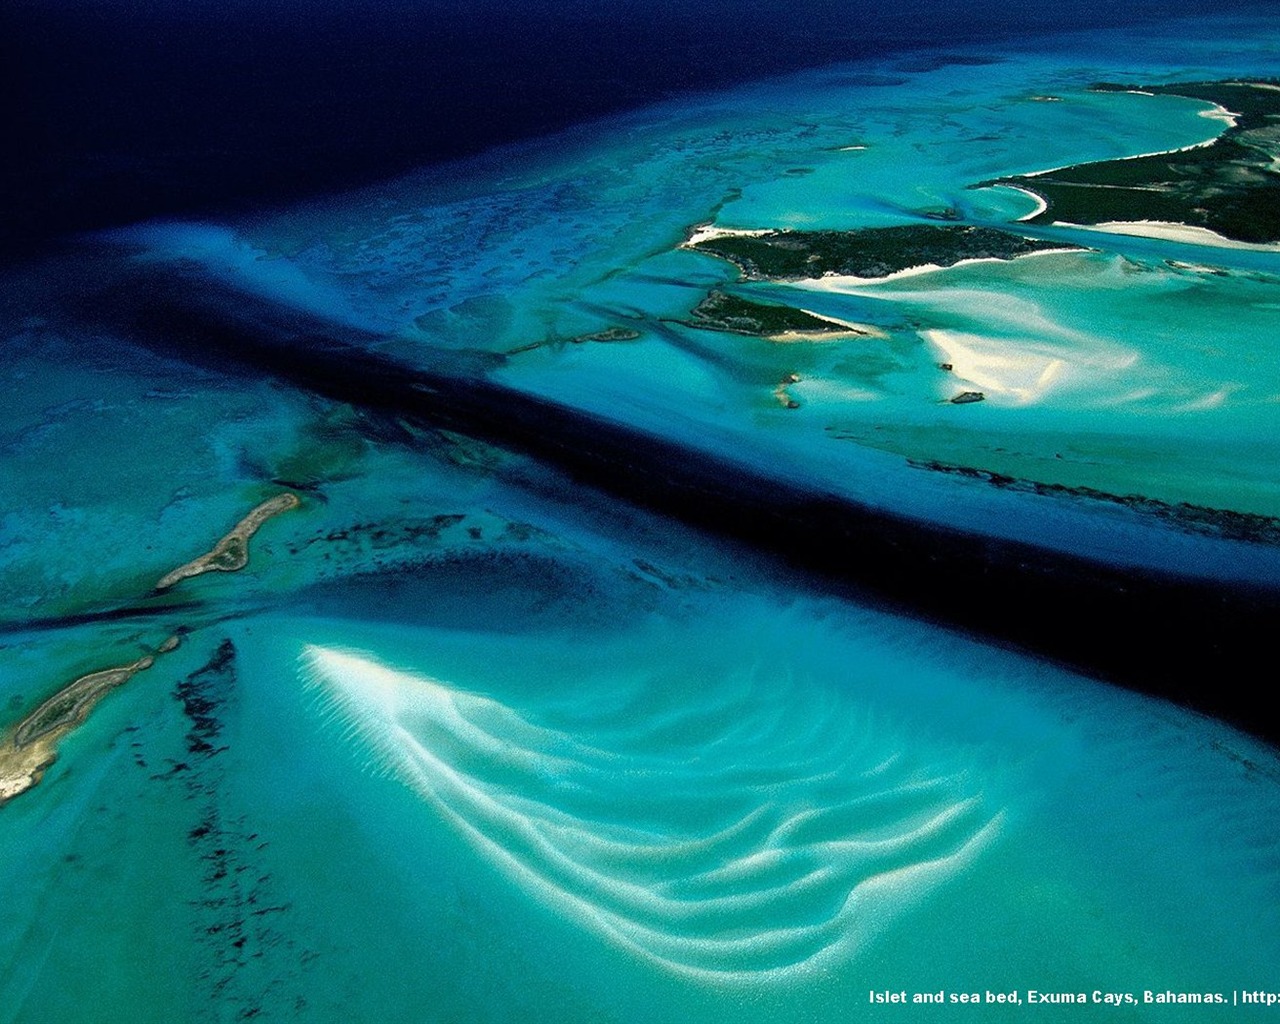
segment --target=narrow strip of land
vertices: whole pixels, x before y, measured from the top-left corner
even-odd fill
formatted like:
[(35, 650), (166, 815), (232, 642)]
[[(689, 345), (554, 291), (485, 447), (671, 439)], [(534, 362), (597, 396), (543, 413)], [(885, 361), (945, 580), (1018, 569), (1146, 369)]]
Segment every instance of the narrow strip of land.
[(179, 582), (212, 571), (228, 572), (240, 570), (248, 564), (248, 543), (264, 522), (276, 515), (297, 507), (301, 503), (295, 494), (287, 492), (275, 496), (261, 503), (253, 509), (241, 520), (208, 552), (164, 575), (156, 584), (155, 590), (165, 590)]

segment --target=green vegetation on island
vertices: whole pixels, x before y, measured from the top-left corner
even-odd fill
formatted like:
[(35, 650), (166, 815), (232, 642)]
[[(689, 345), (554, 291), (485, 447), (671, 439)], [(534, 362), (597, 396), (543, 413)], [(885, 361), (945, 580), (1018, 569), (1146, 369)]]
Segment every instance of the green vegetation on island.
[(879, 278), (908, 269), (923, 266), (948, 267), (969, 259), (1007, 259), (1062, 246), (994, 228), (947, 224), (943, 225), (912, 225), (848, 230), (795, 231), (785, 230), (750, 233), (727, 233), (689, 240), (686, 247), (723, 258), (735, 264), (746, 279), (784, 281), (818, 278), (831, 275)]
[(1065, 222), (1090, 226), (1110, 222), (1159, 221), (1207, 229), (1239, 242), (1260, 243), (1280, 241), (1280, 174), (1275, 171), (1280, 154), (1280, 84), (1266, 81), (1221, 81), (1135, 87), (1104, 83), (1093, 86), (1093, 90), (1167, 94), (1201, 100), (1225, 108), (1235, 122), (1210, 144), (1159, 154), (1077, 164), (1041, 173), (987, 180), (974, 187), (1011, 186), (1037, 195), (1048, 205), (1027, 223)]
[(690, 324), (695, 327), (763, 337), (789, 334), (812, 335), (843, 335), (869, 333), (849, 325), (836, 322), (790, 306), (761, 303), (745, 299), (717, 289), (711, 291), (691, 312)]

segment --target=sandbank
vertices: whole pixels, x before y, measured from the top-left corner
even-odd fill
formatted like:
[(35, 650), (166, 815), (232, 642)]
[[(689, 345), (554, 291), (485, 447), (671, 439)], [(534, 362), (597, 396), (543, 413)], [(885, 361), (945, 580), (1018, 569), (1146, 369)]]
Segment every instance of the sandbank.
[(1249, 243), (1228, 238), (1210, 229), (1176, 222), (1149, 220), (1104, 222), (1096, 225), (1085, 225), (1068, 222), (1055, 222), (1055, 226), (1107, 233), (1145, 237), (1197, 245), (1246, 250), (1275, 252), (1280, 251), (1280, 243)]
[(725, 237), (754, 236), (769, 235), (781, 229), (773, 228), (751, 229), (742, 229), (722, 227), (708, 223), (694, 226), (688, 238), (681, 244), (680, 248), (691, 248), (703, 243)]
[[(1066, 360), (1056, 355), (1019, 348), (1016, 342), (1005, 342), (949, 330), (931, 329), (920, 332), (923, 339), (933, 347), (942, 361), (953, 367), (945, 386), (953, 392), (958, 381), (972, 384), (986, 396), (997, 395), (1012, 399), (1022, 405), (1032, 404), (1041, 399), (1070, 369)], [(949, 391), (944, 397), (954, 401)]]

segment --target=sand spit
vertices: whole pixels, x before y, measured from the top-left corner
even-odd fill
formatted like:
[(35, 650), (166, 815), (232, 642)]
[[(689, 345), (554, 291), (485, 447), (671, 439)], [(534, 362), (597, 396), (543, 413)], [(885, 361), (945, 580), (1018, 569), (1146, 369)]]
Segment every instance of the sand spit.
[(766, 336), (766, 341), (782, 344), (804, 342), (821, 342), (845, 340), (853, 338), (889, 338), (889, 333), (873, 325), (848, 321), (801, 308), (800, 312), (819, 320), (827, 322), (844, 330), (820, 330), (810, 331), (790, 330)]
[(1280, 243), (1249, 243), (1228, 238), (1210, 229), (1176, 222), (1149, 220), (1104, 222), (1096, 225), (1084, 225), (1067, 222), (1055, 222), (1055, 226), (1090, 231), (1152, 238), (1196, 245), (1245, 250), (1280, 252)]
[(771, 234), (780, 229), (771, 228), (757, 229), (741, 229), (721, 227), (710, 223), (705, 223), (693, 227), (688, 238), (681, 244), (679, 248), (692, 248), (702, 243), (726, 237), (758, 236)]
[(1048, 202), (1042, 197), (1036, 193), (1027, 189), (1012, 185), (1001, 185), (995, 187), (1006, 188), (1021, 193), (1036, 202), (1036, 208), (1030, 212), (1016, 219), (1016, 223), (1030, 221), (1042, 214), (1048, 209)]
[(248, 542), (266, 520), (278, 514), (299, 507), (300, 501), (295, 494), (286, 492), (265, 501), (258, 505), (247, 515), (207, 553), (171, 571), (157, 582), (155, 590), (166, 590), (182, 580), (213, 571), (231, 572), (243, 568), (248, 562)]

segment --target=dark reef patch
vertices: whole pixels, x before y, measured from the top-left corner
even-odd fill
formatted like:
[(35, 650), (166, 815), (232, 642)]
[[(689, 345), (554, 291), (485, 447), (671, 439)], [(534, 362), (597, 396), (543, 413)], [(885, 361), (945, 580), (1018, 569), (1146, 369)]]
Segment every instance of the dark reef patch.
[(1280, 519), (1270, 516), (1206, 507), (1185, 502), (1173, 503), (1138, 495), (1118, 495), (1085, 486), (1071, 486), (1034, 481), (982, 469), (928, 460), (909, 459), (907, 463), (918, 468), (981, 480), (997, 488), (1041, 495), (1078, 497), (1120, 505), (1140, 513), (1153, 516), (1183, 529), (1231, 540), (1280, 546)]
[[(228, 719), (238, 702), (237, 653), (231, 639), (223, 639), (206, 663), (178, 682), (173, 691), (187, 719), (187, 760), (172, 764), (168, 771), (151, 777), (158, 783), (179, 786), (193, 809), (185, 834), (186, 844), (201, 865), (199, 895), (189, 901), (195, 943), (205, 952), (195, 966), (200, 987), (207, 993), (207, 1001), (195, 1011), (197, 1020), (248, 1020), (259, 1016), (295, 981), (302, 967), (315, 955), (300, 949), (279, 918), (289, 913), (292, 904), (277, 897), (271, 873), (263, 867), (261, 855), (269, 844), (244, 815), (234, 811), (226, 800), (227, 768), (224, 761), (233, 746)], [(252, 969), (257, 962), (269, 958), (272, 968), (267, 973)]]

